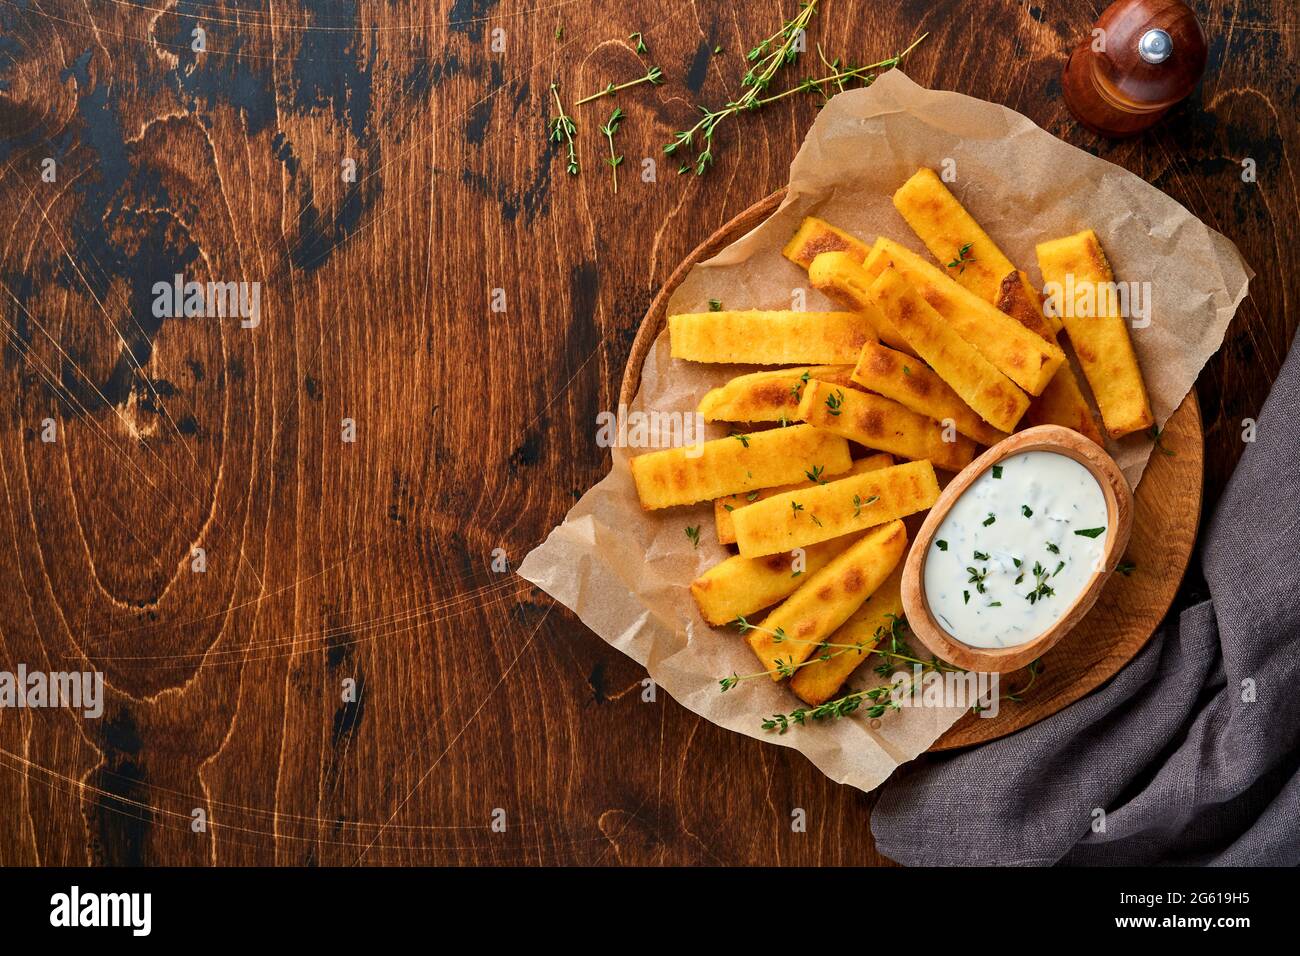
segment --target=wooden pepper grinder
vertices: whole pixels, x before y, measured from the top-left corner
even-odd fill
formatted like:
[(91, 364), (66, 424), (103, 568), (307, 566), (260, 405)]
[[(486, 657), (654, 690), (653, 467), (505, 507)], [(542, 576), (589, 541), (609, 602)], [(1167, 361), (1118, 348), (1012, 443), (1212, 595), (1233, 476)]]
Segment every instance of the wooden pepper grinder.
[(1091, 34), (1074, 49), (1064, 69), (1061, 88), (1067, 105), (1079, 123), (1101, 136), (1129, 137), (1151, 126), (1194, 89), (1206, 67), (1207, 45), (1195, 14), (1180, 0), (1118, 0), (1103, 12)]

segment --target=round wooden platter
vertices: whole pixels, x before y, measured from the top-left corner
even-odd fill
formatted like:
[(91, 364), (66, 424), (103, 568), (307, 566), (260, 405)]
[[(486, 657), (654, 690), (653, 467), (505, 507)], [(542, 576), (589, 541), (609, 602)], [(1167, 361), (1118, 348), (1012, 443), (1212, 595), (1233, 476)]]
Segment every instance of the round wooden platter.
[[(930, 750), (945, 750), (986, 742), (1028, 727), (1094, 690), (1129, 662), (1146, 643), (1170, 607), (1193, 550), (1200, 514), (1203, 474), (1203, 433), (1198, 403), (1193, 390), (1170, 417), (1135, 494), (1133, 529), (1124, 560), (1135, 565), (1130, 575), (1113, 574), (1096, 604), (1076, 627), (1042, 658), (1042, 668), (1022, 702), (1003, 700), (996, 717), (966, 715), (938, 739)], [(781, 189), (743, 211), (716, 231), (678, 266), (652, 303), (639, 328), (622, 379), (619, 402), (630, 405), (640, 384), (641, 368), (656, 338), (665, 326), (668, 300), (693, 266), (712, 257), (766, 219), (779, 207), (785, 191)], [(1003, 693), (1023, 687), (1029, 675), (1024, 671), (1003, 675)]]

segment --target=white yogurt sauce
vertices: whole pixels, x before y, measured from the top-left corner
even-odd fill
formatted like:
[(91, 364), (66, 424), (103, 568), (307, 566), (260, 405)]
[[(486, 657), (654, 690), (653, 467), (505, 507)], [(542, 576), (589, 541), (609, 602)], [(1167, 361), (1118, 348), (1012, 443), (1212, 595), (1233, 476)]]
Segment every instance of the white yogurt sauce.
[(953, 638), (973, 647), (995, 648), (1019, 645), (1043, 633), (1071, 607), (1100, 566), (1108, 532), (1105, 498), (1099, 483), (1084, 466), (1065, 455), (1047, 451), (1030, 451), (1008, 457), (979, 476), (954, 503), (931, 541), (924, 574), (924, 586), (931, 613)]

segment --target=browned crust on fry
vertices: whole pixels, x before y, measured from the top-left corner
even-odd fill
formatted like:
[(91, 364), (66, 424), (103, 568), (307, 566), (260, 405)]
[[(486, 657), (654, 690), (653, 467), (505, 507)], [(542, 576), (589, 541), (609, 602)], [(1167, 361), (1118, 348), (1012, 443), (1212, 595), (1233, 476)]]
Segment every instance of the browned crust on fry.
[(844, 251), (852, 253), (861, 260), (865, 258), (869, 250), (869, 245), (843, 231), (816, 217), (806, 217), (783, 250), (783, 256), (806, 270), (817, 255), (825, 252)]
[(1029, 299), (1023, 274), (1018, 271), (1013, 271), (1002, 280), (996, 303), (998, 309), (1016, 319), (1023, 326), (1049, 342), (1056, 343), (1056, 334), (1042, 313), (1041, 300), (1036, 303)]

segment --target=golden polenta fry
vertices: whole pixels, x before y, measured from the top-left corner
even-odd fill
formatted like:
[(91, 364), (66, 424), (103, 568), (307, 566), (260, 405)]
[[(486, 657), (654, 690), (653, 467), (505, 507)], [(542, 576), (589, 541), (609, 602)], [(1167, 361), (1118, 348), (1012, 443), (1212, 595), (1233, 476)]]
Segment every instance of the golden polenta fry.
[[(1099, 445), (1103, 444), (1103, 438), (1072, 367), (1067, 361), (1058, 371), (1041, 395), (1032, 400), (1024, 420), (1028, 425), (1055, 424), (1074, 429)], [(1056, 334), (1043, 313), (1042, 300), (1023, 272), (1011, 272), (1004, 278), (997, 303), (998, 308), (1020, 321), (1022, 325), (1050, 341), (1056, 342)]]
[(809, 424), (857, 442), (869, 448), (885, 451), (906, 459), (929, 460), (934, 466), (958, 472), (975, 458), (975, 445), (972, 440), (953, 431), (951, 441), (945, 441), (944, 426), (929, 417), (912, 411), (895, 401), (863, 391), (812, 381), (805, 390), (799, 409), (800, 417)]
[(743, 557), (756, 557), (810, 545), (874, 526), (930, 508), (938, 497), (939, 487), (933, 466), (929, 461), (914, 461), (867, 473), (831, 481), (826, 484), (777, 495), (733, 513), (738, 548)]
[(992, 426), (975, 413), (941, 377), (922, 362), (903, 353), (875, 343), (865, 343), (851, 379), (865, 388), (895, 401), (915, 412), (941, 423), (950, 419), (957, 432), (985, 445), (992, 445), (1008, 436)]
[(856, 253), (838, 251), (818, 254), (807, 270), (813, 286), (842, 308), (863, 314), (877, 332), (879, 338), (893, 347), (911, 354), (911, 348), (886, 315), (879, 310), (869, 293), (874, 278), (862, 268), (862, 261)]
[(803, 478), (805, 471), (818, 467), (826, 476), (847, 472), (851, 465), (848, 444), (844, 439), (804, 424), (702, 442), (699, 446), (670, 449), (647, 453), (631, 459), (630, 466), (642, 507), (650, 510), (711, 500), (726, 494), (743, 493), (756, 489), (792, 483)]
[(862, 344), (877, 337), (865, 316), (850, 312), (810, 312), (750, 310), (679, 314), (668, 319), (672, 357), (696, 362), (771, 365), (800, 364), (853, 364)]
[(1000, 290), (1002, 278), (1014, 269), (1013, 265), (950, 191), (933, 170), (922, 167), (893, 194), (893, 205), (926, 246), (950, 278), (986, 302), (994, 302)]
[(775, 681), (795, 673), (795, 668), (815, 651), (818, 644), (848, 619), (886, 578), (906, 549), (907, 535), (902, 522), (896, 520), (872, 529), (808, 580), (758, 625), (748, 630), (747, 641)]
[[(1035, 250), (1052, 310), (1061, 317), (1084, 374), (1092, 390), (1108, 433), (1115, 438), (1154, 426), (1154, 420), (1125, 317), (1119, 314), (1115, 297), (1109, 294), (1114, 288), (1113, 272), (1094, 232), (1090, 228), (1071, 236), (1038, 244)], [(1092, 307), (1085, 305), (1087, 300), (1065, 301), (1069, 289), (1091, 297)]]
[(714, 566), (690, 584), (690, 590), (703, 618), (711, 625), (721, 626), (771, 606), (783, 600), (857, 540), (858, 535), (849, 535), (805, 548), (801, 554), (778, 553), (754, 559), (732, 556)]
[(1024, 420), (1027, 426), (1054, 424), (1073, 429), (1099, 445), (1104, 445), (1104, 439), (1099, 429), (1073, 369), (1064, 366), (1042, 394), (1033, 400)]
[(852, 367), (848, 365), (828, 366), (809, 366), (759, 372), (739, 376), (705, 394), (697, 408), (706, 421), (757, 422), (796, 422), (796, 412), (804, 383), (811, 378), (847, 385)]
[[(791, 690), (807, 704), (817, 706), (832, 698), (857, 667), (872, 657), (871, 651), (892, 628), (896, 619), (902, 618), (901, 579), (904, 563), (902, 554), (885, 581), (874, 590), (871, 595), (827, 640), (831, 646), (819, 652), (819, 659), (799, 667), (791, 681)], [(857, 646), (861, 650), (850, 650), (835, 645)]]
[[(946, 383), (986, 422), (1003, 432), (1012, 432), (1028, 407), (1029, 399), (1022, 391), (938, 314), (907, 280), (892, 268), (884, 267), (873, 286), (872, 293), (877, 302), (907, 337), (917, 352)], [(1028, 335), (1033, 335), (1000, 311), (1000, 316)]]
[[(977, 349), (994, 367), (1030, 394), (1040, 394), (1065, 359), (1063, 351), (1056, 345), (1043, 340), (997, 309), (993, 304), (968, 291), (921, 257), (897, 243), (881, 237), (864, 265), (867, 271), (876, 276), (891, 264), (954, 331)], [(897, 327), (897, 318), (883, 309)]]
[(783, 256), (807, 270), (818, 254), (833, 251), (847, 251), (856, 256), (858, 262), (862, 262), (870, 250), (869, 245), (822, 220), (814, 217), (807, 217), (783, 250)]
[[(824, 483), (829, 479), (820, 473), (815, 480), (808, 480), (794, 484), (759, 490), (740, 495), (729, 495), (715, 500), (715, 525), (718, 541), (723, 544), (735, 543), (736, 539), (732, 515), (738, 510), (757, 501), (779, 494)], [(855, 460), (849, 470), (837, 477), (845, 477), (869, 472), (892, 466), (895, 462), (891, 454), (877, 453), (862, 459)]]
[[(1033, 288), (1027, 277), (1022, 271), (1014, 270), (1003, 277), (995, 304), (999, 309), (1018, 321), (1022, 325), (1038, 336), (1054, 343), (1057, 343), (1056, 330), (1045, 313), (1040, 296)], [(1069, 367), (1067, 362), (1063, 367)]]
[(1026, 301), (1037, 304), (1038, 314), (1044, 319), (1051, 328), (1053, 334), (1052, 341), (1059, 343), (1059, 336), (1063, 329), (1063, 324), (1060, 317), (1046, 307), (1040, 292), (1034, 287), (1027, 274), (1022, 270), (1016, 270), (1021, 283)]

